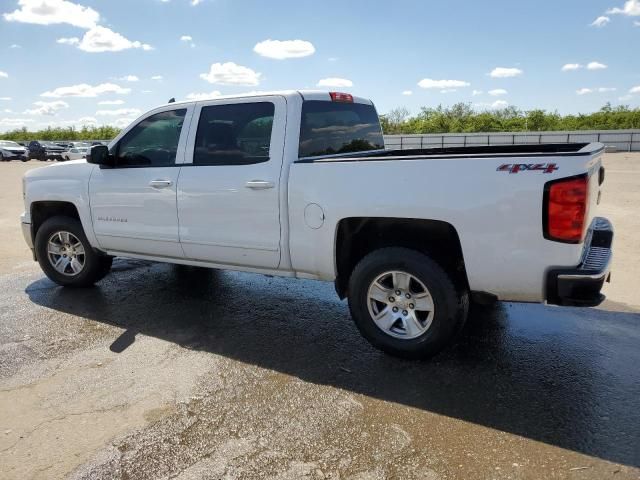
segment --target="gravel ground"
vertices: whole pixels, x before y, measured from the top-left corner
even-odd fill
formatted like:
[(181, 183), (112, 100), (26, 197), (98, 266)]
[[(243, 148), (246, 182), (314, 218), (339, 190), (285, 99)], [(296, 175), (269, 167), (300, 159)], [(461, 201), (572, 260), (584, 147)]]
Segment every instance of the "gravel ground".
[(637, 294), (640, 220), (640, 154), (607, 154), (607, 178), (601, 211), (617, 226), (613, 282), (605, 287), (608, 300), (596, 310), (507, 303), (474, 313), (457, 344), (429, 362), (405, 362), (377, 352), (360, 337), (348, 314), (346, 303), (337, 299), (330, 284), (117, 259), (112, 274), (91, 290), (64, 290), (46, 279), (30, 257), (16, 222), (21, 209), (20, 176), (26, 169), (42, 166), (38, 162), (2, 164), (0, 226), (0, 478), (155, 479), (279, 478), (284, 479), (437, 479), (640, 478), (640, 299)]

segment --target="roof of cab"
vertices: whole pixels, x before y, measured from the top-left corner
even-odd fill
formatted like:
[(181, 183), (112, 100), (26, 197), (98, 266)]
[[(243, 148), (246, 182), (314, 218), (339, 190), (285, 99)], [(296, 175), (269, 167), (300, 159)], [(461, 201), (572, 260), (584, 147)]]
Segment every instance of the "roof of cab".
[[(305, 100), (309, 100), (332, 101), (328, 91), (318, 90), (283, 90), (281, 91), (254, 91), (246, 93), (230, 95), (213, 96), (209, 98), (203, 98), (188, 100), (178, 101), (161, 105), (156, 108), (172, 105), (180, 105), (196, 103), (205, 101), (246, 98), (269, 96), (286, 96), (284, 97), (299, 95)], [(353, 96), (354, 103), (373, 104), (371, 100), (361, 97)]]

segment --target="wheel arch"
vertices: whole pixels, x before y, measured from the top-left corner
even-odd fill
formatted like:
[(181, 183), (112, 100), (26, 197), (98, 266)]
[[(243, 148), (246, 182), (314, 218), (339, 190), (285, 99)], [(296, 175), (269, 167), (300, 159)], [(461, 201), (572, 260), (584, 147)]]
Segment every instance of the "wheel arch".
[(339, 297), (343, 299), (347, 296), (350, 276), (358, 262), (366, 255), (381, 248), (392, 247), (405, 247), (428, 255), (444, 269), (453, 279), (458, 290), (469, 290), (469, 286), (460, 239), (455, 227), (447, 222), (438, 220), (378, 217), (349, 217), (339, 221), (336, 229), (334, 254), (336, 276), (335, 287)]
[(96, 248), (97, 244), (91, 224), (89, 219), (83, 217), (81, 210), (74, 202), (66, 200), (38, 200), (31, 203), (29, 207), (30, 220), (31, 224), (31, 233), (32, 241), (35, 242), (36, 236), (39, 229), (46, 220), (55, 216), (63, 216), (79, 220), (87, 238), (92, 247)]

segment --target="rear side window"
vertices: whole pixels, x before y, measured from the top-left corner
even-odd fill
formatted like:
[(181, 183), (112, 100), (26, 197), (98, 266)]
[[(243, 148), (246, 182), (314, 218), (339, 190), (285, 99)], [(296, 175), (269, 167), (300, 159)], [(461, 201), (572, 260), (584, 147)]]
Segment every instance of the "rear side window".
[(299, 157), (305, 157), (384, 149), (384, 142), (378, 117), (375, 108), (371, 105), (355, 103), (346, 103), (322, 101), (304, 101), (302, 108), (302, 113), (299, 152)]
[(215, 105), (203, 107), (201, 113), (196, 136), (193, 161), (193, 165), (247, 165), (268, 161), (275, 106), (270, 102), (256, 102), (221, 105)]

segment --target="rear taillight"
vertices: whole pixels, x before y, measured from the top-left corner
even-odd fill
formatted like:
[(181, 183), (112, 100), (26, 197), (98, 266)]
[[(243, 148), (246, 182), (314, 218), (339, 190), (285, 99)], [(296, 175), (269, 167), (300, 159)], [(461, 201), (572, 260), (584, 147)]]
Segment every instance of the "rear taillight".
[(569, 243), (578, 243), (582, 241), (584, 236), (588, 205), (588, 187), (589, 179), (587, 175), (582, 175), (548, 182), (545, 186), (543, 205), (543, 225), (544, 237), (551, 240)]
[(351, 94), (338, 92), (329, 92), (332, 101), (337, 102), (349, 103), (353, 103), (353, 97)]

